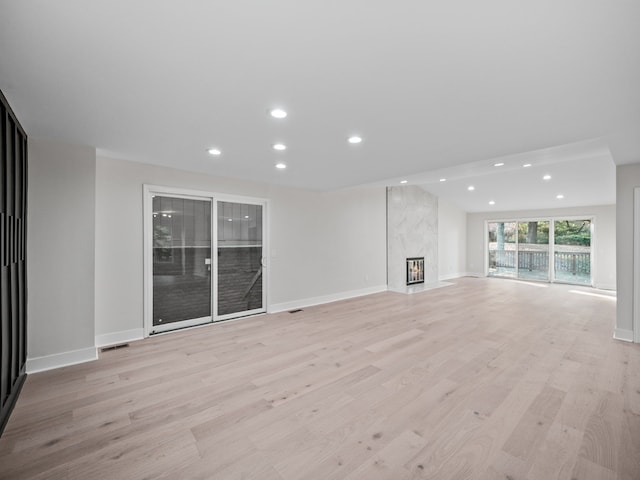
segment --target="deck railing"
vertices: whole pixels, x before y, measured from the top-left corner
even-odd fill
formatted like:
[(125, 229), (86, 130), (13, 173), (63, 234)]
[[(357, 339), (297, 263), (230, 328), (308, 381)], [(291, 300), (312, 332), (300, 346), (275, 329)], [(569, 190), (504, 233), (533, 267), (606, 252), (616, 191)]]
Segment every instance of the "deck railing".
[[(590, 253), (584, 252), (556, 251), (554, 254), (555, 271), (568, 274), (577, 275), (590, 275)], [(544, 251), (520, 251), (518, 255), (518, 270), (539, 271), (544, 271), (548, 270), (549, 253)], [(503, 268), (515, 268), (516, 251), (512, 250), (489, 250), (489, 265), (490, 269)]]

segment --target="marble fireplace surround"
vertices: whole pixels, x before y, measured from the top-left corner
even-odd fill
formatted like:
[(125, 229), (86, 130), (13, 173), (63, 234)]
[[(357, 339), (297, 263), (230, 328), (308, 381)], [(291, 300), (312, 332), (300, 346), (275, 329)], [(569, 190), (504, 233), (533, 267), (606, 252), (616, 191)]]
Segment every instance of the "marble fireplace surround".
[[(387, 284), (389, 290), (405, 293), (414, 293), (447, 285), (438, 281), (438, 201), (437, 197), (416, 186), (387, 187)], [(412, 257), (424, 257), (424, 284), (406, 285), (406, 259)]]

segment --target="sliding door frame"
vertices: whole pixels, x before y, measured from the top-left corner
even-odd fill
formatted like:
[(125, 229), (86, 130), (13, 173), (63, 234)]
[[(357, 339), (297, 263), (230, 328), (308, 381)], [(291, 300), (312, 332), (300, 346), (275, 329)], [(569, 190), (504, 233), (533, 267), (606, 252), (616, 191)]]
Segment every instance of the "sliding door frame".
[[(196, 200), (211, 200), (211, 238), (212, 242), (211, 261), (211, 322), (200, 323), (192, 326), (200, 326), (222, 321), (268, 312), (269, 286), (268, 249), (269, 239), (269, 200), (255, 197), (225, 194), (207, 191), (149, 184), (143, 184), (143, 191), (143, 316), (144, 336), (148, 338), (151, 334), (164, 333), (153, 327), (153, 252), (151, 247), (153, 238), (153, 196), (158, 195)], [(218, 308), (218, 232), (217, 209), (218, 202), (246, 203), (259, 205), (263, 206), (263, 236), (262, 243), (263, 291), (262, 295), (263, 308), (255, 310), (222, 316), (218, 316), (217, 312)], [(188, 328), (188, 321), (177, 328)]]
[[(489, 248), (488, 227), (490, 223), (501, 223), (512, 222), (521, 223), (547, 221), (549, 222), (549, 281), (521, 279), (517, 277), (518, 271), (519, 256), (517, 233), (516, 234), (516, 280), (525, 281), (531, 281), (545, 283), (556, 283), (569, 284), (569, 283), (555, 280), (555, 222), (566, 220), (572, 221), (581, 220), (590, 220), (590, 272), (590, 284), (585, 286), (595, 287), (596, 265), (596, 215), (566, 215), (568, 216), (538, 217), (515, 217), (504, 219), (500, 218), (496, 219), (489, 219), (484, 221), (484, 276), (489, 277)], [(493, 275), (491, 277), (511, 279), (513, 277), (504, 277)]]
[[(268, 275), (269, 269), (267, 264), (268, 260), (267, 252), (268, 252), (267, 244), (268, 232), (268, 200), (265, 199), (223, 194), (216, 194), (214, 201), (213, 212), (216, 218), (212, 217), (212, 221), (216, 226), (215, 234), (213, 238), (213, 252), (215, 267), (215, 281), (213, 289), (213, 302), (214, 322), (239, 318), (263, 313), (267, 313), (268, 285)], [(258, 205), (262, 207), (262, 254), (261, 258), (262, 272), (262, 308), (222, 315), (218, 315), (218, 289), (219, 285), (218, 278), (218, 236), (217, 232), (218, 216), (218, 202), (227, 202), (234, 203)]]

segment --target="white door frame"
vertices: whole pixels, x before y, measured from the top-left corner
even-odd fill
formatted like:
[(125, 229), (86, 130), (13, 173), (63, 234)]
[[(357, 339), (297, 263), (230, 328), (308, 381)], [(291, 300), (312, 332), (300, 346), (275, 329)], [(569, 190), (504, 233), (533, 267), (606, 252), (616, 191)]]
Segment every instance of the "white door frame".
[[(565, 220), (573, 221), (576, 220), (590, 220), (590, 233), (591, 237), (590, 254), (590, 283), (588, 286), (595, 287), (596, 269), (596, 244), (597, 242), (596, 215), (574, 215), (547, 217), (516, 217), (505, 219), (489, 219), (484, 221), (484, 273), (485, 277), (489, 276), (488, 227), (489, 223), (512, 222), (523, 223), (531, 221), (545, 221), (549, 222), (549, 279), (546, 283), (565, 283), (556, 280), (554, 271), (555, 251), (555, 222)], [(638, 205), (637, 209), (639, 213), (637, 224), (640, 232), (640, 202)], [(516, 254), (516, 279), (518, 279), (518, 259)], [(496, 276), (496, 278), (512, 278), (510, 277), (504, 277)], [(517, 235), (516, 236), (516, 248), (518, 244)], [(636, 189), (640, 192), (640, 186)], [(636, 237), (640, 239), (640, 233)], [(640, 253), (634, 257), (640, 257)], [(640, 298), (640, 292), (638, 294)]]
[(214, 304), (213, 302), (214, 321), (220, 321), (263, 313), (267, 312), (268, 285), (267, 276), (269, 270), (267, 267), (267, 239), (269, 238), (268, 205), (268, 200), (259, 198), (224, 194), (216, 194), (214, 199), (215, 203), (213, 212), (217, 214), (217, 208), (218, 202), (225, 202), (258, 205), (262, 206), (262, 257), (261, 262), (263, 270), (262, 275), (262, 308), (223, 315), (218, 315), (218, 290), (219, 282), (217, 281), (218, 271), (218, 254), (217, 215), (214, 220), (216, 228), (213, 244), (214, 257), (213, 261), (215, 277), (213, 292)]
[[(214, 192), (174, 187), (144, 184), (143, 190), (143, 312), (144, 336), (148, 338), (151, 334), (176, 329), (170, 325), (159, 327), (153, 327), (153, 254), (152, 250), (153, 230), (152, 199), (155, 194), (197, 200), (211, 200), (211, 232), (212, 246), (211, 257), (212, 261), (211, 282), (212, 289), (211, 302), (211, 317), (206, 317), (181, 322), (180, 328), (199, 325), (253, 314), (266, 312), (268, 303), (269, 268), (267, 268), (269, 231), (268, 200), (260, 198), (216, 193)], [(262, 242), (263, 290), (263, 308), (219, 317), (217, 313), (217, 272), (218, 268), (217, 253), (217, 201), (241, 203), (258, 204), (263, 206), (263, 238)]]
[(640, 187), (634, 187), (633, 233), (633, 284), (632, 282), (633, 294), (632, 298), (633, 304), (633, 320), (632, 324), (633, 332), (633, 341), (640, 344)]

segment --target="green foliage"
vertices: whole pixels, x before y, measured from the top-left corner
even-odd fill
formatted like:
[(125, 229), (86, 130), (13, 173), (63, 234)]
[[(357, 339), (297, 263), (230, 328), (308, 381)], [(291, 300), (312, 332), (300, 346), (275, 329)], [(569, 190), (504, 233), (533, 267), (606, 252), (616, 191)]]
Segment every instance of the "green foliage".
[[(582, 220), (574, 221), (564, 220), (554, 222), (555, 227), (554, 236), (556, 245), (565, 245), (590, 246), (591, 234), (591, 224), (590, 220)], [(550, 221), (534, 221), (532, 222), (517, 222), (517, 229), (518, 242), (524, 244), (537, 244), (544, 245), (549, 243), (549, 233)], [(516, 226), (516, 222), (499, 222), (489, 224), (489, 242), (515, 243)]]
[[(539, 221), (537, 222), (518, 222), (518, 242), (523, 243), (548, 244), (549, 240), (549, 221)], [(535, 233), (530, 232), (535, 228)]]
[(591, 235), (590, 220), (580, 220), (578, 221), (561, 221), (555, 222), (555, 243), (559, 245), (571, 245), (590, 246)]

